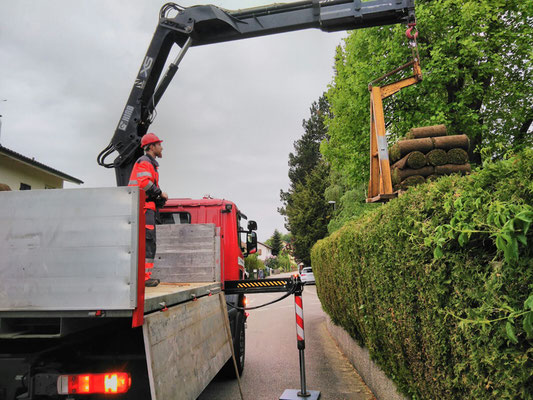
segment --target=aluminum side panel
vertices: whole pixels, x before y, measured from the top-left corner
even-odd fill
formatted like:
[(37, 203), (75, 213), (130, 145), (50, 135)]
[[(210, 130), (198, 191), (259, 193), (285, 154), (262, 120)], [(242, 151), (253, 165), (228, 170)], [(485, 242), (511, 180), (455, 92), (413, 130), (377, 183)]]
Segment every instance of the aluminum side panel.
[(137, 268), (139, 188), (113, 188), (46, 190), (37, 190), (0, 193), (0, 311), (69, 310), (121, 310), (136, 308), (136, 274)]
[(228, 336), (226, 328), (228, 321), (227, 314), (223, 311), (226, 307), (224, 295), (220, 293), (217, 295), (200, 297), (197, 301), (189, 301), (170, 308), (166, 311), (153, 313), (145, 316), (143, 331), (152, 400), (193, 400), (197, 398), (231, 356), (231, 340)]

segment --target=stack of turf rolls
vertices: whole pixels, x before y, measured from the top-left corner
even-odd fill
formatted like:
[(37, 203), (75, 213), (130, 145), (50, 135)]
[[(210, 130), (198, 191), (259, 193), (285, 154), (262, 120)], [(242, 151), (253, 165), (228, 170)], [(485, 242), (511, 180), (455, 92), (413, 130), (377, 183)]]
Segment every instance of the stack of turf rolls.
[(436, 125), (416, 128), (412, 128), (403, 140), (402, 138), (390, 148), (389, 155), (391, 166), (392, 183), (395, 190), (406, 190), (409, 186), (414, 186), (442, 175), (457, 173), (465, 174), (471, 171), (468, 154), (469, 146), (469, 138), (465, 135), (453, 135), (447, 136), (447, 130), (445, 125)]

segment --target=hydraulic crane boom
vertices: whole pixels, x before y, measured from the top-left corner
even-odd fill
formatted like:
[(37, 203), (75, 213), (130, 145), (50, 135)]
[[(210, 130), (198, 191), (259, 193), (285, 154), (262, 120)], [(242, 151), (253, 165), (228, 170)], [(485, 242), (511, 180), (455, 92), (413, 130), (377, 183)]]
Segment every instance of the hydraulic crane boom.
[[(161, 9), (159, 22), (130, 94), (114, 135), (110, 143), (98, 156), (98, 164), (108, 168), (115, 168), (118, 187), (127, 185), (134, 162), (142, 153), (140, 146), (140, 139), (147, 131), (153, 119), (154, 110), (177, 70), (185, 53), (190, 47), (312, 28), (317, 28), (327, 32), (355, 29), (414, 21), (414, 0), (378, 0), (361, 2), (361, 0), (307, 0), (284, 4), (279, 4), (234, 11), (225, 10), (213, 5), (206, 5), (184, 8), (172, 3), (165, 4)], [(161, 74), (173, 44), (180, 46), (181, 50), (176, 58), (160, 81)], [(107, 164), (104, 160), (114, 152), (119, 153), (113, 162)]]

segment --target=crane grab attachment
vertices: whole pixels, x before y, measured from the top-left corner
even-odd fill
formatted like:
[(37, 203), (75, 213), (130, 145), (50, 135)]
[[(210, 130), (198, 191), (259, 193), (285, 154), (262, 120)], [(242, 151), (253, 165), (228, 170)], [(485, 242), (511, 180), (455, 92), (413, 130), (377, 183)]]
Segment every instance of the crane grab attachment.
[[(412, 53), (412, 60), (380, 77), (373, 81), (369, 84), (370, 98), (370, 177), (366, 203), (385, 202), (397, 196), (399, 192), (393, 191), (390, 167), (383, 106), (383, 100), (391, 96), (406, 87), (419, 83), (422, 79), (422, 73), (419, 60), (419, 56), (417, 43), (418, 31), (412, 33), (416, 26), (416, 21), (412, 21), (408, 25), (406, 33)], [(377, 86), (376, 84), (411, 67), (413, 71), (411, 76), (382, 86)]]

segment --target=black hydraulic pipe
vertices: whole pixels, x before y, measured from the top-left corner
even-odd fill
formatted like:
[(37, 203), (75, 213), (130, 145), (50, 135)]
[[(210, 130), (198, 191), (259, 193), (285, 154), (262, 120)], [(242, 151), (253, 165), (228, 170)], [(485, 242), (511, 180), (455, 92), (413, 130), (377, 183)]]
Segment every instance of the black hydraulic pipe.
[(180, 63), (189, 47), (190, 47), (192, 43), (192, 39), (189, 37), (187, 41), (181, 49), (175, 61), (169, 65), (167, 72), (158, 85), (156, 89), (153, 97), (150, 101), (148, 109), (151, 113), (159, 102), (162, 96), (168, 87), (177, 71)]

